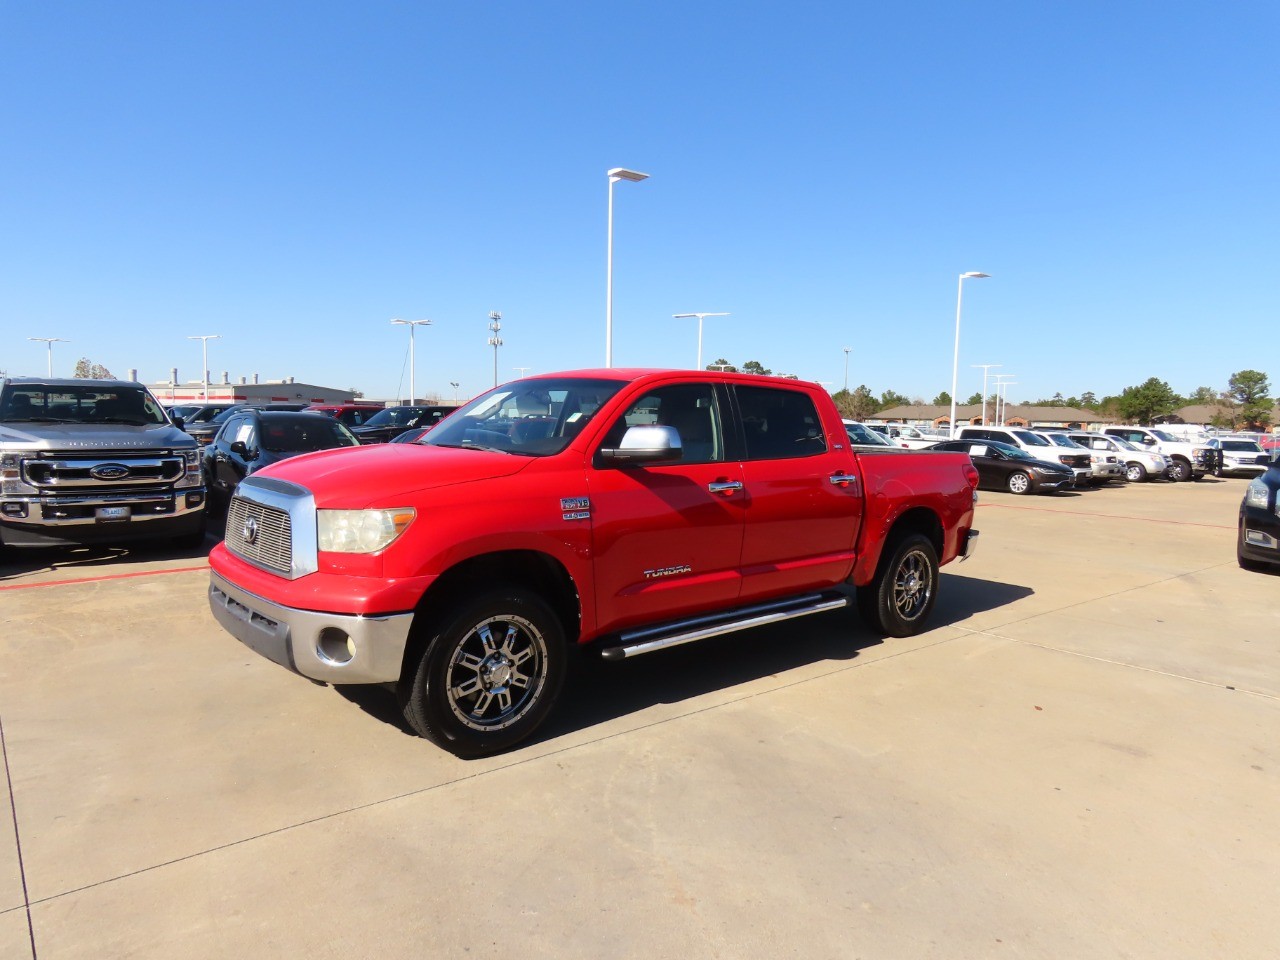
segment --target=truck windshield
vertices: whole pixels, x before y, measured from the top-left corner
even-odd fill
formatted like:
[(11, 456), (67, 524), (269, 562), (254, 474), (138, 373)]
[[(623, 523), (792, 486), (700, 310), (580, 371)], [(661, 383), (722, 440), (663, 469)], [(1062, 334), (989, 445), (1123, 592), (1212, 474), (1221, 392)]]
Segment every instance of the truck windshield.
[(1165, 431), (1153, 429), (1149, 432), (1159, 440), (1163, 442), (1177, 442), (1177, 438)]
[(162, 408), (144, 388), (130, 386), (79, 386), (44, 384), (12, 384), (0, 406), (0, 422), (36, 422), (141, 425), (162, 424), (168, 422)]
[(470, 402), (417, 442), (434, 446), (501, 451), (524, 456), (546, 456), (559, 453), (577, 436), (605, 402), (625, 385), (625, 381), (561, 378), (535, 378), (502, 385)]
[(1051, 444), (1043, 438), (1029, 431), (1021, 430), (1016, 430), (1012, 433), (1029, 445), (1034, 446), (1050, 446)]

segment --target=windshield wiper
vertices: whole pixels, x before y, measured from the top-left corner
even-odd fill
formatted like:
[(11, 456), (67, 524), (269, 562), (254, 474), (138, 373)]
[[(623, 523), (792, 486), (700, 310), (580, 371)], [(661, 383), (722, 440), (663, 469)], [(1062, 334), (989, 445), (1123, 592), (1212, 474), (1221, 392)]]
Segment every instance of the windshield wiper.
[(122, 417), (103, 417), (89, 422), (93, 423), (108, 424), (135, 425), (147, 425), (155, 423), (144, 419)]
[(43, 423), (82, 423), (83, 421), (77, 419), (42, 416), (18, 417), (11, 416), (3, 418), (3, 422), (17, 423), (20, 422)]
[(478, 451), (493, 452), (498, 452), (510, 455), (511, 451), (497, 447), (471, 442), (465, 442), (460, 444), (432, 443), (427, 442), (423, 445), (432, 445), (444, 448), (474, 450)]

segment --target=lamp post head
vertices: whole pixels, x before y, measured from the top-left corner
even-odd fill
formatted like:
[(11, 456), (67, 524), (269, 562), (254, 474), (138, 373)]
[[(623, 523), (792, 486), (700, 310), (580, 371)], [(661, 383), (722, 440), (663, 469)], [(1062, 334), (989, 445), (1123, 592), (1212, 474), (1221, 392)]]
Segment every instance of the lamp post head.
[(634, 182), (639, 182), (649, 178), (648, 174), (624, 168), (613, 168), (608, 171), (608, 176), (612, 181), (623, 180)]
[(701, 312), (699, 313), (684, 313), (672, 315), (675, 318), (697, 318), (702, 319), (708, 317), (713, 317), (728, 316), (732, 314), (725, 312)]
[(398, 319), (391, 319), (390, 323), (398, 325), (408, 325), (412, 326), (425, 325), (431, 325), (432, 321), (428, 319), (412, 320)]
[(967, 272), (960, 275), (960, 279), (970, 279), (989, 278), (990, 275), (980, 272)]

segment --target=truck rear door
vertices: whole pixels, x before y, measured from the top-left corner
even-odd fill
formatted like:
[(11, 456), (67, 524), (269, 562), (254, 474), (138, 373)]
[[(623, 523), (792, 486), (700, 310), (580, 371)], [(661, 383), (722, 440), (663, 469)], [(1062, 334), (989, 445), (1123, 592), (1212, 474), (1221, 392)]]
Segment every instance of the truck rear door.
[(734, 387), (745, 453), (742, 468), (747, 503), (742, 556), (742, 600), (747, 601), (842, 582), (852, 570), (863, 509), (863, 488), (842, 428), (838, 440), (829, 435), (812, 397), (806, 390), (769, 386), (738, 386)]

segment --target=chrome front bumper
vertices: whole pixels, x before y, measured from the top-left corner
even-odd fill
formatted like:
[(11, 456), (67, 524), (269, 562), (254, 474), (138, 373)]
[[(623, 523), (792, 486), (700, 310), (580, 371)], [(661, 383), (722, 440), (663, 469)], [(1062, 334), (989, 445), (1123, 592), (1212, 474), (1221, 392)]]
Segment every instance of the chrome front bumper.
[(413, 617), (412, 612), (375, 617), (309, 611), (281, 606), (239, 588), (212, 571), (208, 594), (211, 611), (220, 625), (256, 653), (309, 679), (334, 684), (380, 683), (398, 681)]

